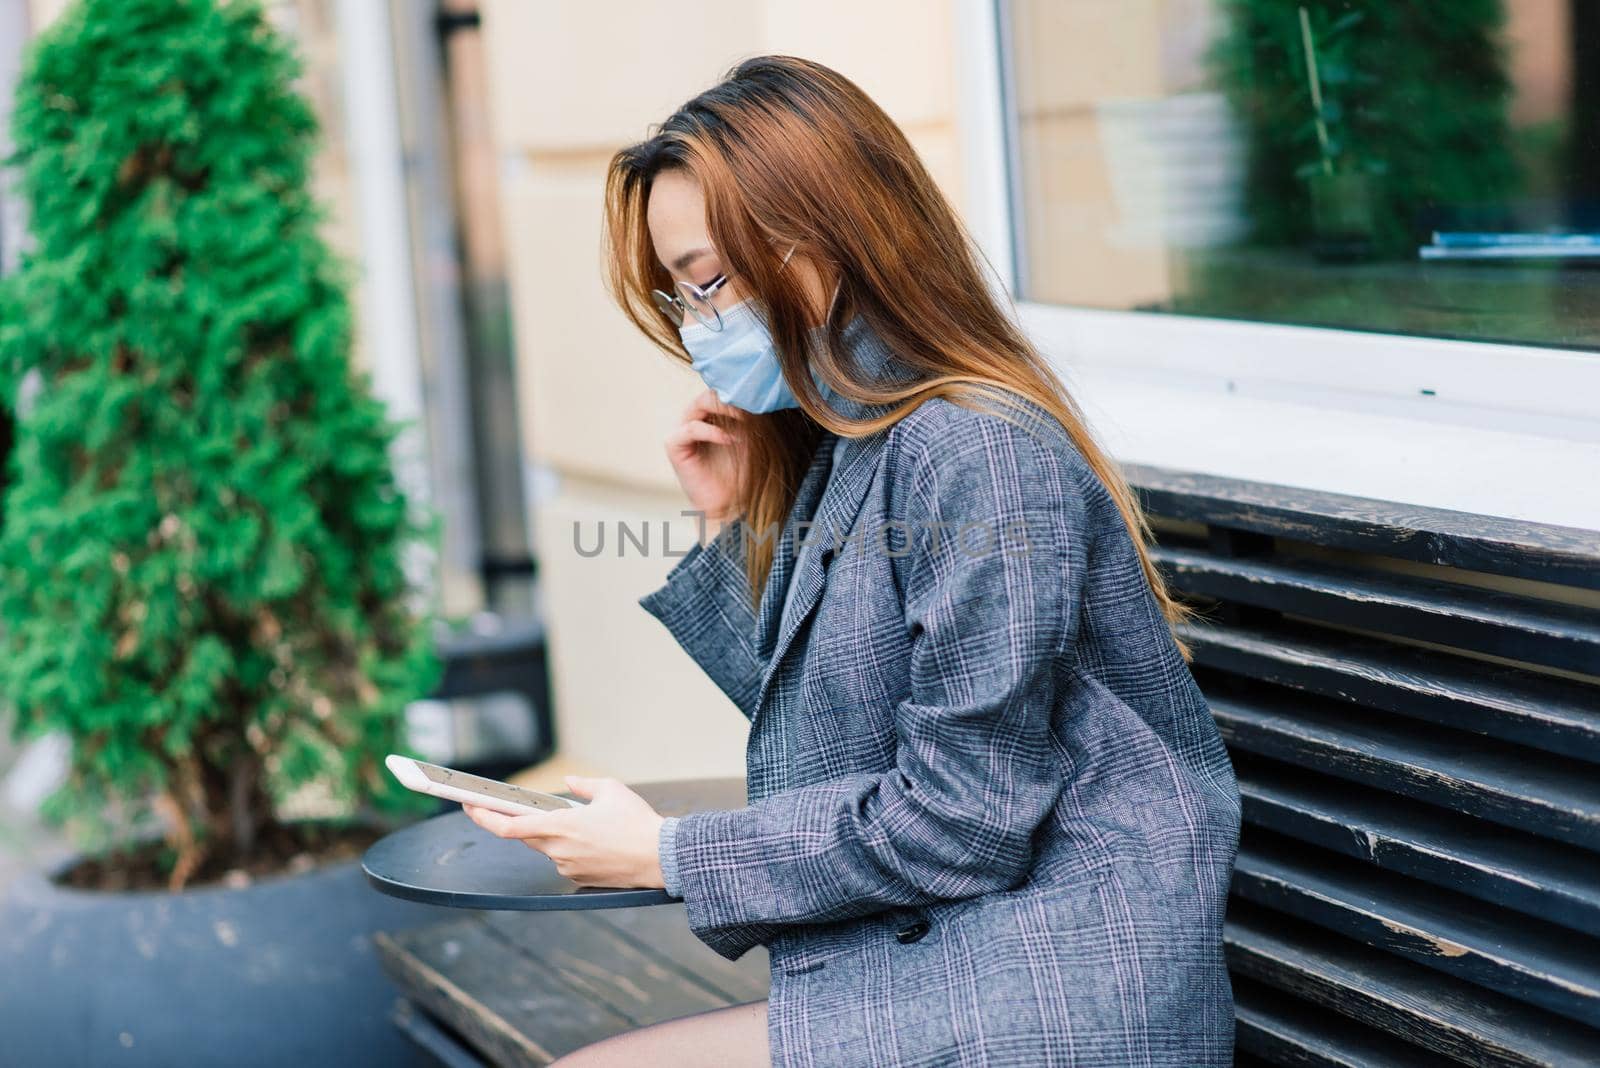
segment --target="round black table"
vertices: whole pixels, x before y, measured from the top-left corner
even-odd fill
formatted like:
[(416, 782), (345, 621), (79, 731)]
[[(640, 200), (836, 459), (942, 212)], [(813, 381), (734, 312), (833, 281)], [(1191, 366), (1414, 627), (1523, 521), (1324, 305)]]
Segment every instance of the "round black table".
[[(460, 808), (393, 832), (367, 848), (361, 866), (370, 884), (386, 894), (434, 905), (491, 910), (556, 910), (617, 908), (678, 902), (662, 889), (581, 887), (559, 874), (550, 858), (519, 840), (501, 838), (477, 826)], [(663, 816), (683, 815), (694, 811), (735, 809), (746, 805), (745, 779), (739, 777), (629, 784)]]

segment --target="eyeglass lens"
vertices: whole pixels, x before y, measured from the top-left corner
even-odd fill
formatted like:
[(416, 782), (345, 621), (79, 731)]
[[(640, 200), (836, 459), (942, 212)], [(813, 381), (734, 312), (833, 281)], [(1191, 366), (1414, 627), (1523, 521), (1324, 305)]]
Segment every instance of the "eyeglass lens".
[(682, 326), (684, 315), (682, 305), (668, 294), (658, 289), (651, 292), (652, 299), (660, 311), (670, 319), (676, 326)]
[(676, 286), (683, 304), (698, 320), (714, 330), (720, 329), (721, 323), (720, 313), (701, 289), (689, 283), (680, 281)]

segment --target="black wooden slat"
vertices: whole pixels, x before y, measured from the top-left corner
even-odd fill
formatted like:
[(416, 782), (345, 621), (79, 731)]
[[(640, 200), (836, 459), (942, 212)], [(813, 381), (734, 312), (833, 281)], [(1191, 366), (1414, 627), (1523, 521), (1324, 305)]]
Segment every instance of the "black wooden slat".
[(1553, 843), (1516, 830), (1490, 825), (1460, 814), (1240, 753), (1234, 761), (1246, 822), (1493, 903), (1600, 936), (1600, 855), (1577, 847)]
[(1314, 626), (1287, 619), (1268, 627), (1242, 624), (1229, 626), (1185, 625), (1179, 629), (1196, 653), (1195, 663), (1262, 680), (1577, 757), (1600, 761), (1600, 688), (1514, 667)]
[(1238, 1047), (1275, 1065), (1315, 1068), (1427, 1068), (1452, 1066), (1458, 1063), (1416, 1048), (1382, 1034), (1316, 1010), (1274, 991), (1243, 978), (1233, 982), (1236, 1020), (1235, 1034)]
[(767, 998), (770, 984), (769, 952), (762, 946), (754, 947), (736, 961), (730, 961), (712, 951), (693, 934), (688, 925), (684, 906), (679, 904), (644, 908), (629, 908), (598, 911), (592, 914), (597, 921), (613, 925), (639, 943), (647, 945), (660, 957), (674, 961), (693, 961), (694, 973), (698, 981), (725, 995), (731, 1002), (741, 1003)]
[(1241, 1049), (1235, 1048), (1234, 1068), (1271, 1068), (1272, 1062), (1254, 1054)]
[(1600, 589), (1600, 531), (1546, 524), (1319, 491), (1138, 464), (1125, 464), (1122, 469), (1151, 514), (1381, 555), (1584, 588)]
[[(1236, 994), (1239, 1064), (1385, 1066), (1455, 1062), (1484, 1065), (1600, 1065), (1600, 614), (1587, 591), (1600, 590), (1600, 530), (1581, 530), (1127, 464), (1123, 469), (1161, 533), (1152, 555), (1177, 594), (1221, 602), (1178, 634), (1195, 651), (1194, 670), (1235, 760), (1245, 823), (1225, 937)], [(1412, 575), (1380, 558), (1569, 587), (1511, 592), (1439, 573)], [(1301, 544), (1348, 552), (1337, 560), (1299, 552)], [(1203, 525), (1203, 532), (1165, 530), (1162, 518)]]
[(595, 912), (477, 912), (424, 929), (382, 935), (384, 966), (404, 992), (498, 1063), (542, 1063), (569, 1050), (639, 1026), (766, 996), (768, 981), (764, 949), (734, 964), (717, 955), (689, 932), (680, 905)]
[(1179, 591), (1262, 607), (1325, 621), (1418, 639), (1555, 668), (1600, 675), (1600, 615), (1591, 608), (1425, 578), (1302, 559), (1252, 559), (1157, 546), (1151, 556)]
[(1501, 996), (1464, 981), (1333, 934), (1312, 925), (1236, 899), (1230, 905), (1224, 936), (1230, 971), (1357, 1020), (1370, 1027), (1425, 1048), (1476, 1065), (1521, 1068), (1546, 1065), (1567, 1068), (1600, 1064), (1600, 1031)]
[[(565, 982), (563, 978), (519, 952), (489, 930), (478, 917), (470, 915), (462, 919), (396, 933), (381, 933), (375, 937), (381, 964), (407, 996), (462, 1035), (491, 1060), (500, 1065), (542, 1065), (574, 1049), (628, 1029), (630, 1021)], [(536, 1031), (530, 1032), (512, 1022), (533, 1016), (539, 1021)]]
[(489, 1068), (462, 1041), (424, 1011), (405, 998), (399, 998), (390, 1014), (391, 1020), (443, 1068)]
[(1600, 940), (1491, 905), (1249, 827), (1236, 859), (1232, 890), (1248, 901), (1287, 913), (1360, 941), (1594, 1027), (1600, 1026)]
[[(545, 965), (575, 987), (584, 990), (638, 1027), (730, 1004), (730, 999), (700, 982), (693, 970), (700, 957), (676, 964), (665, 961), (614, 926), (598, 921), (591, 912), (485, 912), (484, 923), (532, 959)], [(648, 938), (654, 929), (663, 926), (661, 919), (645, 916), (640, 934)], [(537, 1026), (537, 1021), (511, 1021), (524, 1029)], [(704, 955), (716, 956), (708, 947), (700, 946)]]
[(1404, 795), (1588, 848), (1600, 848), (1600, 770), (1595, 765), (1432, 725), (1410, 722), (1321, 698), (1262, 687), (1258, 692), (1244, 693), (1234, 684), (1208, 677), (1202, 687), (1225, 740), (1234, 747)]

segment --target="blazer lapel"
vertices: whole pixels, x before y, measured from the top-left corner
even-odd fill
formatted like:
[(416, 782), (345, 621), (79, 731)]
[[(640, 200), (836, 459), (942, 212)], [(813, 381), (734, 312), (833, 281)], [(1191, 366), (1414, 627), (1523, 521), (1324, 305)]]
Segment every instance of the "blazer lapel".
[[(774, 535), (777, 541), (760, 602), (757, 608), (753, 643), (761, 661), (769, 660), (791, 574), (799, 562), (796, 558), (797, 541), (803, 532), (797, 530), (798, 522), (815, 512), (827, 486), (831, 470), (831, 457), (837, 436), (824, 430), (781, 532)], [(761, 533), (747, 530), (746, 537), (755, 538)]]
[[(839, 435), (825, 433), (791, 515), (758, 614), (756, 648), (765, 664), (753, 708), (752, 720), (759, 714), (779, 667), (799, 631), (816, 606), (825, 587), (828, 567), (853, 527), (870, 487), (887, 431), (846, 440), (835, 457), (834, 447)], [(912, 378), (862, 316), (857, 316), (843, 328), (840, 339), (852, 371), (857, 377), (884, 386), (904, 384)], [(828, 397), (828, 404), (846, 420), (861, 421), (893, 411), (894, 404), (868, 404), (835, 394)], [(812, 524), (803, 531), (795, 529), (807, 515)], [(808, 544), (793, 552), (802, 535)], [(791, 582), (793, 593), (785, 599)]]
[[(753, 706), (758, 716), (779, 666), (800, 628), (815, 608), (824, 589), (827, 569), (862, 508), (883, 442), (882, 433), (846, 441), (834, 470), (830, 470), (826, 486), (808, 528), (785, 533), (789, 541), (807, 540), (796, 556), (790, 556), (781, 571), (776, 566), (763, 595), (756, 645), (766, 663)], [(828, 433), (822, 447), (831, 452), (836, 436)], [(794, 585), (785, 607), (787, 579)]]

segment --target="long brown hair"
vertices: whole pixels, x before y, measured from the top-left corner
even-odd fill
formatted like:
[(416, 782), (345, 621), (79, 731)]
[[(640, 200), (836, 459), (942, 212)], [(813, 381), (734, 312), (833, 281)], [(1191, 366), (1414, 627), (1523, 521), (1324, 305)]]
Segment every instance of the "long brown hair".
[[(742, 287), (759, 298), (783, 371), (802, 407), (749, 418), (738, 499), (749, 530), (770, 530), (783, 524), (824, 427), (845, 437), (873, 433), (892, 425), (929, 398), (943, 396), (972, 408), (986, 399), (1019, 408), (1017, 396), (1034, 402), (1058, 420), (1112, 496), (1132, 536), (1146, 577), (1171, 627), (1194, 617), (1196, 611), (1171, 596), (1146, 547), (1154, 532), (1119, 467), (1098, 444), (1067, 388), (996, 300), (980, 266), (983, 256), (895, 122), (853, 82), (826, 66), (795, 57), (768, 55), (739, 62), (720, 82), (683, 105), (645, 140), (616, 152), (609, 165), (606, 189), (605, 257), (610, 291), (630, 319), (657, 347), (684, 363), (692, 362), (676, 330), (651, 301), (651, 289), (672, 290), (672, 279), (655, 254), (645, 215), (653, 179), (664, 170), (684, 170), (698, 182), (705, 196), (708, 233), (727, 270), (737, 264)], [(825, 321), (826, 344), (815, 356), (818, 373), (839, 394), (868, 405), (895, 405), (876, 419), (845, 420), (828, 407), (807, 373), (811, 309), (801, 291), (778, 274), (791, 244), (839, 287)], [(843, 328), (858, 314), (915, 377), (903, 389), (854, 378), (842, 342)], [(754, 597), (758, 602), (776, 549), (775, 538), (746, 538), (746, 564)], [(1173, 634), (1186, 662), (1193, 653)]]

